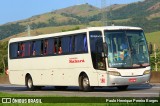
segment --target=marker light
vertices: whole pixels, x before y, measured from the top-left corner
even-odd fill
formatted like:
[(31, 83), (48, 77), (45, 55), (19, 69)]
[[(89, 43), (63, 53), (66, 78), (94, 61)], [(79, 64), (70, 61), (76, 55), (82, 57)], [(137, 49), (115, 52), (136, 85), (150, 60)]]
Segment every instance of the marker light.
[(7, 68), (5, 71), (6, 76), (7, 75), (9, 75), (9, 72)]

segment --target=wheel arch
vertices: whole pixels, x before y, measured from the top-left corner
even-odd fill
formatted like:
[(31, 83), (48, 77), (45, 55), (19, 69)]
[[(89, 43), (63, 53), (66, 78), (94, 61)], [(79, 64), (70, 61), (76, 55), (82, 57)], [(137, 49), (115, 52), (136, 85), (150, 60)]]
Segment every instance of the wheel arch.
[(79, 73), (78, 80), (78, 85), (81, 86), (81, 76), (82, 76), (86, 75), (88, 78), (90, 83), (90, 79), (89, 74), (86, 73), (88, 72), (82, 71)]
[(32, 78), (30, 74), (28, 72), (25, 76), (25, 86), (27, 83), (27, 78), (30, 77)]
[(79, 75), (78, 80), (79, 85), (80, 83), (80, 77), (84, 75), (85, 75), (89, 78), (86, 72), (82, 71)]

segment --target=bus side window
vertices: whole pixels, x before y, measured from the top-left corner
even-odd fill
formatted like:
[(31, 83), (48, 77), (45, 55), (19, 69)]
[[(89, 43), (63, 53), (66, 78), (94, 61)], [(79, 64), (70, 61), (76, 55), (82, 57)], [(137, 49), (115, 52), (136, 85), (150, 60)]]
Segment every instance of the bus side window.
[(58, 44), (56, 37), (54, 40), (54, 44), (53, 48), (55, 48), (53, 50), (54, 54), (57, 54), (58, 49), (58, 45), (57, 42)]
[(44, 44), (43, 54), (46, 55), (48, 54), (48, 39), (45, 39), (43, 44)]
[(69, 53), (70, 49), (70, 43), (71, 37), (69, 36), (64, 36), (66, 37), (62, 37), (61, 40), (61, 46), (64, 54), (65, 53)]
[(70, 52), (70, 53), (74, 53), (75, 51), (75, 36), (71, 36), (70, 41), (70, 46), (69, 44), (70, 48), (69, 46)]
[(18, 50), (18, 43), (11, 43), (10, 46), (10, 53), (9, 51), (10, 55), (11, 60), (13, 58), (17, 58), (18, 56), (17, 52)]
[(54, 41), (54, 54), (62, 54), (62, 48), (61, 45), (62, 47), (61, 42), (61, 38), (55, 38)]
[(18, 48), (17, 53), (17, 57), (20, 57), (21, 51), (20, 52), (21, 45), (22, 44), (18, 43)]
[(19, 42), (21, 43), (18, 43), (18, 52), (17, 50), (18, 57), (24, 57), (24, 51), (25, 53), (24, 49), (25, 51), (25, 46), (23, 42)]
[(31, 41), (30, 51), (31, 49), (31, 55), (34, 56), (36, 55), (36, 51), (35, 42), (34, 40), (32, 43)]
[(21, 45), (22, 57), (26, 56), (25, 55), (25, 44), (23, 42)]
[(41, 54), (41, 40), (37, 40), (35, 43), (35, 46), (36, 56), (40, 56)]
[(59, 38), (58, 41), (58, 54), (62, 54), (62, 49), (61, 38)]
[(41, 40), (41, 52), (40, 50), (42, 56), (43, 54), (44, 56), (44, 40)]
[(26, 57), (30, 56), (30, 42), (26, 42), (24, 43), (25, 47), (24, 52), (25, 50), (24, 54)]
[(75, 36), (75, 52), (81, 52), (82, 51), (83, 39), (80, 34), (79, 34)]
[(88, 51), (87, 48), (87, 39), (84, 37), (87, 35), (83, 34), (79, 34), (75, 36), (75, 51), (78, 52), (83, 52), (83, 53), (87, 51)]
[(47, 50), (48, 54), (49, 55), (53, 54), (54, 46), (54, 39), (53, 38), (49, 38), (48, 41), (48, 46)]
[(84, 52), (88, 52), (87, 40), (87, 36), (85, 34), (83, 39), (84, 41)]

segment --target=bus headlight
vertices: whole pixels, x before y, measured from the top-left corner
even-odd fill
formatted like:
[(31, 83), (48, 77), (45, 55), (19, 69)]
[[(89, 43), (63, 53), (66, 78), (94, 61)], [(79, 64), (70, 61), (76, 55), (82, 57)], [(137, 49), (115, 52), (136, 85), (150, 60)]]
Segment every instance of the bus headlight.
[(145, 70), (143, 74), (143, 75), (150, 74), (150, 70)]
[(110, 75), (116, 76), (120, 76), (122, 75), (118, 72), (114, 71), (108, 71), (109, 76)]

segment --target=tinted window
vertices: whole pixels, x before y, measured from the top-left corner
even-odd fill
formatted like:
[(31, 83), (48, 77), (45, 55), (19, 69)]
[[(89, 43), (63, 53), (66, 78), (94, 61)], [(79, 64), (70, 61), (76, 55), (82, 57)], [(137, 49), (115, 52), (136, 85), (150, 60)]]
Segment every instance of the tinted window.
[(30, 50), (31, 54), (30, 52), (31, 56), (35, 56), (36, 52), (35, 40), (34, 42), (33, 40), (30, 44)]
[(75, 36), (71, 36), (70, 45), (70, 53), (74, 53), (75, 51)]
[(18, 54), (18, 57), (24, 57), (25, 55), (25, 46), (24, 42), (20, 42), (19, 44), (18, 42), (18, 52), (17, 50)]
[(53, 38), (49, 38), (48, 41), (48, 47), (47, 52), (48, 50), (48, 55), (50, 55), (54, 53), (54, 39)]
[(41, 55), (41, 41), (39, 40), (35, 42), (35, 48), (36, 56), (37, 56)]
[(10, 46), (10, 54), (11, 58), (21, 58), (23, 57), (28, 58), (26, 57), (43, 56), (52, 55), (67, 54), (80, 53), (84, 53), (88, 52), (87, 39), (87, 37), (85, 33), (82, 33), (80, 34), (65, 36), (54, 38), (39, 39), (30, 41), (26, 41), (17, 43), (12, 43)]
[(28, 56), (26, 57), (30, 56), (30, 42), (26, 42), (24, 43), (25, 45), (25, 53), (24, 51), (25, 55), (26, 56)]
[(43, 45), (40, 46), (43, 46), (43, 50), (42, 48), (43, 52), (42, 54), (44, 55), (48, 55), (48, 39), (44, 39), (46, 40), (43, 40)]
[(75, 37), (75, 52), (88, 52), (87, 41), (86, 35), (84, 34), (80, 34), (76, 36)]
[(71, 37), (69, 36), (65, 36), (67, 37), (62, 37), (61, 41), (63, 53), (69, 53), (70, 51), (70, 47)]
[(10, 58), (17, 58), (18, 54), (17, 50), (18, 52), (18, 43), (13, 43), (11, 44), (10, 45)]

